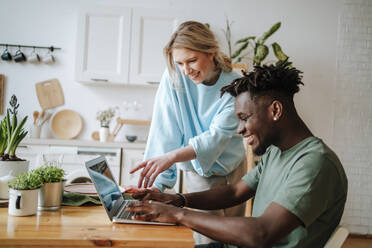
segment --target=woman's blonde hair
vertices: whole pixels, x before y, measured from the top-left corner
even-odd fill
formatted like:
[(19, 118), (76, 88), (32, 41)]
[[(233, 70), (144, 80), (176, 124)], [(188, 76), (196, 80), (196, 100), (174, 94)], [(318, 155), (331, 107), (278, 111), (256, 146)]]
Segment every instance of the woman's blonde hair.
[(164, 48), (164, 54), (169, 73), (171, 79), (176, 80), (177, 76), (176, 69), (173, 59), (172, 50), (174, 48), (184, 48), (196, 51), (210, 54), (213, 53), (215, 54), (214, 61), (217, 69), (222, 69), (223, 71), (230, 72), (232, 71), (231, 59), (227, 56), (221, 51), (217, 41), (212, 31), (204, 24), (194, 21), (186, 21), (178, 26), (177, 30), (173, 33), (170, 40)]

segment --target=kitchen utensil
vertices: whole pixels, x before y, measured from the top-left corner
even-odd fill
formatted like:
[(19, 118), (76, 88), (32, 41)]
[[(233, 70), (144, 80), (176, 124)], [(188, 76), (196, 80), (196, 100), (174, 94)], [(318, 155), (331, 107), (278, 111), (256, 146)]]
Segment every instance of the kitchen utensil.
[(83, 122), (81, 116), (76, 112), (72, 110), (62, 110), (60, 111), (55, 113), (52, 118), (51, 124), (51, 128), (55, 136), (56, 136), (63, 139), (71, 139), (77, 136), (80, 132), (82, 128), (83, 124)]
[(124, 124), (120, 121), (123, 119), (117, 118), (117, 122), (115, 127), (112, 133), (109, 134), (107, 142), (108, 141), (110, 142), (114, 141), (115, 136), (116, 137), (120, 130), (123, 125)]
[(64, 105), (64, 97), (62, 89), (60, 84), (58, 80), (56, 79), (50, 79), (52, 80), (48, 80), (41, 82), (35, 84), (36, 91), (39, 103), (42, 109), (45, 110), (56, 107)]
[(12, 58), (11, 54), (8, 50), (8, 48), (6, 45), (6, 48), (3, 52), (1, 56), (2, 60), (6, 61), (10, 61)]
[(34, 111), (33, 114), (33, 124), (36, 125), (36, 123), (39, 117), (39, 112), (38, 111)]
[(94, 140), (98, 141), (99, 139), (99, 132), (98, 131), (94, 131), (91, 135), (91, 136), (93, 139)]
[(44, 124), (48, 119), (49, 121), (49, 117), (50, 118), (52, 114), (50, 112), (44, 111), (46, 112), (42, 112), (45, 114), (42, 114), (42, 116), (40, 120), (40, 124), (39, 124), (40, 126)]
[(14, 56), (14, 61), (18, 63), (18, 62), (22, 62), (26, 61), (26, 57), (22, 51), (21, 53), (20, 47), (16, 52)]
[(1, 74), (0, 75), (0, 114), (4, 114), (4, 101), (5, 85), (5, 76)]
[(137, 138), (137, 136), (133, 135), (126, 135), (126, 139), (130, 142), (134, 142)]

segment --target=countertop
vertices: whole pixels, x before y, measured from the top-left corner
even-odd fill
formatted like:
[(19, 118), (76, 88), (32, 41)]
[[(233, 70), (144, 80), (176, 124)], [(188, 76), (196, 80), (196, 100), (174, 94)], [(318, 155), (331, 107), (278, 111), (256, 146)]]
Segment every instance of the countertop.
[(44, 145), (67, 146), (75, 146), (92, 147), (109, 148), (113, 148), (136, 149), (145, 149), (146, 143), (144, 142), (137, 142), (139, 141), (131, 142), (103, 142), (91, 140), (83, 140), (73, 139), (69, 140), (57, 139), (44, 139), (26, 138), (19, 144), (24, 146), (31, 145)]
[(0, 208), (0, 224), (1, 228), (0, 237), (0, 247), (95, 247), (99, 246), (112, 247), (142, 247), (153, 248), (157, 247), (190, 248), (194, 247), (193, 235), (191, 230), (184, 226), (169, 226), (126, 224), (112, 224), (102, 206), (84, 207), (69, 207), (63, 206), (59, 211), (38, 211), (36, 215), (21, 217), (17, 217), (8, 215), (8, 208)]

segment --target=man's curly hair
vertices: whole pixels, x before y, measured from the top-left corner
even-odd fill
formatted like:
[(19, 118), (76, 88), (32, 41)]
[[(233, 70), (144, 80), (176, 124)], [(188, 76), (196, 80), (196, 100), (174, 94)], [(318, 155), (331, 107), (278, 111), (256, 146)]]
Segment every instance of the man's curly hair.
[(273, 97), (281, 95), (287, 97), (293, 98), (293, 95), (299, 91), (299, 85), (304, 83), (301, 81), (302, 77), (302, 72), (294, 68), (290, 68), (285, 64), (280, 64), (276, 65), (272, 64), (271, 65), (255, 66), (253, 71), (249, 73), (243, 72), (244, 76), (240, 78), (236, 79), (230, 84), (221, 88), (221, 96), (227, 92), (236, 97), (241, 93), (247, 91), (249, 92), (252, 98), (268, 95)]

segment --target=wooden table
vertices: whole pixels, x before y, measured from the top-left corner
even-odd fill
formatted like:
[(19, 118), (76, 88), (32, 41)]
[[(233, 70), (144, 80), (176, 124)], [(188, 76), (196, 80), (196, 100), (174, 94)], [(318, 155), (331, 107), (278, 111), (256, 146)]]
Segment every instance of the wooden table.
[(194, 247), (194, 243), (191, 229), (181, 226), (169, 226), (147, 225), (125, 224), (115, 224), (111, 223), (102, 206), (93, 206), (91, 207), (63, 207), (57, 211), (39, 211), (37, 215), (24, 217), (16, 217), (8, 215), (8, 208), (0, 208), (0, 246), (5, 247), (14, 247), (18, 246), (27, 247), (92, 247), (96, 246), (103, 247), (160, 247), (164, 248), (169, 247)]

